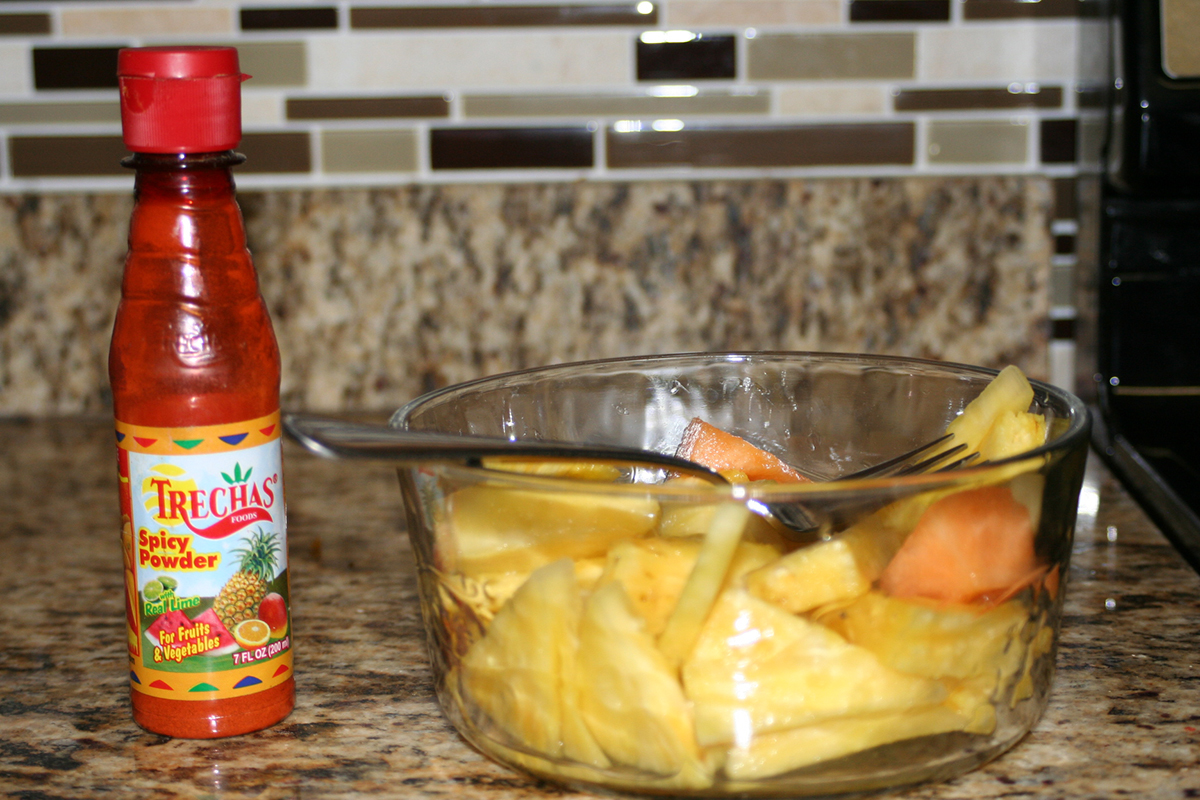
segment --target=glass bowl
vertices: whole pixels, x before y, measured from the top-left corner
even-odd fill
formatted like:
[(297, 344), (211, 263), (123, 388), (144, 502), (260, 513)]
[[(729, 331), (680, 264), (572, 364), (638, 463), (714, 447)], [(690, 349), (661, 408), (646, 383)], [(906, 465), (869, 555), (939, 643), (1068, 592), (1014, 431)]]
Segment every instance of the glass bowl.
[[(1065, 391), (1034, 381), (1030, 410), (1045, 423), (1045, 443), (976, 467), (898, 478), (833, 481), (938, 436), (997, 375), (996, 370), (910, 359), (842, 354), (748, 352), (669, 355), (577, 363), (499, 375), (429, 393), (397, 411), (390, 425), (412, 430), (617, 444), (674, 453), (693, 417), (740, 436), (818, 480), (810, 483), (743, 482), (718, 487), (648, 469), (562, 462), (425, 463), (399, 470), (439, 703), (466, 740), (501, 763), (577, 788), (695, 796), (833, 795), (944, 779), (989, 761), (1017, 742), (1039, 720), (1050, 689), (1089, 424), (1084, 404)], [(753, 509), (793, 501), (815, 510), (861, 500), (862, 517), (802, 535), (786, 535)], [(942, 588), (971, 586), (978, 562), (1004, 562), (1010, 549), (1022, 569), (977, 594)]]

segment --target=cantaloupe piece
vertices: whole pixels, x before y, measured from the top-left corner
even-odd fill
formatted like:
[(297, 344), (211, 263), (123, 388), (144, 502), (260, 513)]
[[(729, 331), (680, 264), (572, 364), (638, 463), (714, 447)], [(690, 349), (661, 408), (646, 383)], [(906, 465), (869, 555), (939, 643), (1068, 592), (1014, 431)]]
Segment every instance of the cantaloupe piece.
[(880, 576), (880, 588), (893, 597), (922, 597), (950, 603), (999, 602), (1036, 578), (1042, 571), (1034, 551), (1034, 532), (1028, 508), (1016, 500), (1009, 486), (985, 486), (948, 495), (931, 504), (921, 516), (912, 532)]
[(774, 455), (737, 436), (724, 431), (698, 418), (693, 418), (685, 430), (682, 441), (676, 451), (677, 455), (723, 473), (729, 470), (736, 470), (745, 474), (750, 481), (771, 480), (781, 483), (810, 482), (806, 477)]

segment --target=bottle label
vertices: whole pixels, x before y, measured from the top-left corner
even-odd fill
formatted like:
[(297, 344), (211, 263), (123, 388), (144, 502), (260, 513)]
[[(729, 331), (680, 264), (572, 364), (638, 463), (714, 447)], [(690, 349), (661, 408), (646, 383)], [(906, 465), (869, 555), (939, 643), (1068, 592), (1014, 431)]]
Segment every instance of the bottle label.
[(184, 428), (150, 428), (116, 421), (121, 497), (125, 589), (132, 688), (147, 695), (176, 700), (210, 700), (245, 696), (282, 683), (292, 675), (292, 663), (285, 510), (282, 479), (280, 414), (234, 424)]

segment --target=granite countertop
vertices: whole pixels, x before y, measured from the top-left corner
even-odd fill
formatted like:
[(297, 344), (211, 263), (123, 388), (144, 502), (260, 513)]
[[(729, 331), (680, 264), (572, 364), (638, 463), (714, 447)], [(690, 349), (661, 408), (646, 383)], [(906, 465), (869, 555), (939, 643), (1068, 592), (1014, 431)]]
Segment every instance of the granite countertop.
[[(468, 798), (585, 797), (498, 766), (471, 749), (443, 719), (435, 702), (419, 614), (414, 572), (395, 475), (387, 468), (351, 466), (319, 460), (288, 446), (286, 460), (298, 702), (292, 715), (274, 728), (244, 737), (212, 741), (173, 740), (140, 730), (129, 717), (114, 451), (108, 419), (0, 420), (0, 643), (0, 795), (15, 798), (305, 798), (450, 796)], [(1003, 757), (950, 783), (907, 790), (905, 798), (1101, 798), (1108, 797), (1175, 798), (1200, 797), (1200, 577), (1190, 569), (1099, 461), (1092, 460), (1083, 492), (1055, 686), (1047, 713), (1029, 736)]]

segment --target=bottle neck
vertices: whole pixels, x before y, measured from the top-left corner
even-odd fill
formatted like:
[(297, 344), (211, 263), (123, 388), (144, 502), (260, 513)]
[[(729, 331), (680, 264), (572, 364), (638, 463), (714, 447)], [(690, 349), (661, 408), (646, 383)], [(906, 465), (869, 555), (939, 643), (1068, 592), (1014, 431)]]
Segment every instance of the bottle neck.
[(232, 168), (244, 162), (245, 156), (232, 150), (209, 153), (180, 153), (176, 154), (136, 153), (123, 160), (121, 165), (136, 170), (135, 193), (139, 198), (146, 192), (191, 196), (197, 199), (227, 194), (232, 195), (234, 190)]

